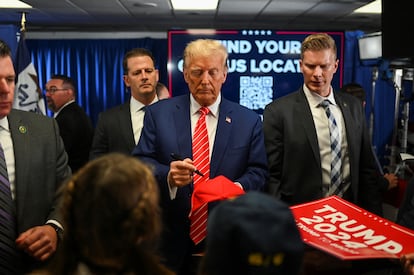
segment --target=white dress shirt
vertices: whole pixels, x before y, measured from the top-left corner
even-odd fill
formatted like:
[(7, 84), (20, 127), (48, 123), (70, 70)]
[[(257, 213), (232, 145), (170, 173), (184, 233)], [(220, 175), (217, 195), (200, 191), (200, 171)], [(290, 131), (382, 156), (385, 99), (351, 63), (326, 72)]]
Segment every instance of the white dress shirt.
[(313, 119), (315, 125), (318, 141), (321, 161), (323, 188), (323, 194), (326, 195), (331, 184), (330, 174), (331, 168), (331, 151), (330, 142), (329, 123), (324, 108), (319, 105), (324, 100), (329, 100), (331, 112), (335, 118), (338, 127), (341, 134), (341, 138), (342, 180), (349, 179), (350, 173), (348, 148), (346, 134), (345, 125), (342, 113), (334, 98), (332, 86), (331, 91), (327, 98), (310, 91), (304, 84), (303, 89), (312, 113)]
[[(139, 140), (141, 134), (145, 112), (145, 111), (144, 107), (147, 106), (137, 100), (133, 97), (131, 95), (130, 102), (130, 107), (131, 117), (132, 127), (134, 135), (135, 144), (137, 144)], [(151, 103), (152, 104), (158, 101), (157, 95)]]

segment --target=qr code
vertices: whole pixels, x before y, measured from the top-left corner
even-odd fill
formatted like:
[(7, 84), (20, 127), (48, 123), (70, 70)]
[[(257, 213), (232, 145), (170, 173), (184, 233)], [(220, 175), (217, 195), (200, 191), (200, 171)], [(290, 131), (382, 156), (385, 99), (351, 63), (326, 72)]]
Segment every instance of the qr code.
[(261, 76), (257, 77), (247, 76), (241, 76), (240, 79), (240, 104), (250, 109), (255, 110), (263, 109), (268, 104), (273, 100), (273, 76)]

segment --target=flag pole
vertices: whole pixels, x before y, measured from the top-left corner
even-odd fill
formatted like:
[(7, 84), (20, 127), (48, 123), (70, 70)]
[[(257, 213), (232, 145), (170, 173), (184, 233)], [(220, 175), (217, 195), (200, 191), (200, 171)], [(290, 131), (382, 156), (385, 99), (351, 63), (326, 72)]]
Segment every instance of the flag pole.
[(26, 25), (25, 27), (26, 19), (25, 12), (22, 12), (21, 23), (21, 27), (20, 31), (23, 32), (27, 31), (26, 30)]
[(22, 12), (22, 20), (20, 22), (20, 31), (22, 32), (26, 31), (26, 13), (24, 12)]
[(26, 13), (22, 11), (21, 20), (20, 36), (16, 53), (16, 69), (17, 79), (15, 87), (15, 93), (14, 97), (13, 108), (28, 111), (44, 114), (46, 114), (44, 99), (39, 84), (38, 76), (35, 67), (31, 60), (30, 52), (28, 50), (25, 39), (26, 29)]

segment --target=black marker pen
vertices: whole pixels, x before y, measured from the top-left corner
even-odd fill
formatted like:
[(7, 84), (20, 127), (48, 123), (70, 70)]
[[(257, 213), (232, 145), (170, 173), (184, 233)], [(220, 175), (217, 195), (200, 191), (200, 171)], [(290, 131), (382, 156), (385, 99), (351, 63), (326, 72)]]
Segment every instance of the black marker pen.
[[(184, 159), (183, 157), (177, 154), (173, 153), (170, 154), (170, 155), (173, 160), (178, 160), (183, 161)], [(197, 169), (193, 172), (203, 177), (204, 175)]]

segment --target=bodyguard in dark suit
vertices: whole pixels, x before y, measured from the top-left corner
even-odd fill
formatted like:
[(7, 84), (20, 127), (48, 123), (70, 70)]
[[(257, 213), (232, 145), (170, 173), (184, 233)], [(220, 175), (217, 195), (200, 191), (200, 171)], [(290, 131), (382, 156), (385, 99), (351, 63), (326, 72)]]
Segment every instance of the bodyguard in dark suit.
[(155, 69), (155, 60), (151, 52), (143, 48), (136, 48), (127, 52), (124, 57), (123, 62), (124, 75), (123, 78), (125, 85), (130, 89), (131, 95), (130, 100), (127, 102), (100, 113), (96, 127), (90, 152), (90, 158), (94, 159), (104, 154), (111, 152), (118, 152), (130, 155), (138, 140), (141, 132), (145, 111), (144, 107), (158, 101), (156, 90), (159, 74), (157, 69)]
[[(338, 67), (337, 50), (335, 43), (332, 37), (324, 33), (316, 33), (308, 36), (302, 43), (300, 65), (304, 80), (303, 86), (295, 92), (274, 101), (265, 107), (263, 118), (265, 141), (269, 167), (269, 179), (268, 192), (278, 198), (291, 205), (303, 203), (333, 195), (337, 195), (369, 211), (382, 215), (382, 198), (376, 176), (376, 168), (365, 120), (365, 113), (362, 105), (358, 99), (348, 94), (335, 92), (331, 85), (332, 78)], [(305, 275), (322, 274), (363, 274), (356, 272), (366, 271), (365, 267), (377, 267), (362, 260), (350, 269), (349, 262), (341, 261), (314, 249), (309, 249), (305, 255)], [(333, 158), (331, 140), (328, 114), (334, 116), (336, 125), (339, 132), (340, 140), (338, 144), (340, 153)], [(329, 114), (320, 104), (329, 100)], [(341, 159), (340, 169), (330, 166)], [(333, 184), (339, 174), (340, 180), (338, 189)], [(336, 177), (331, 176), (331, 171), (340, 171), (332, 174)]]
[(266, 106), (263, 114), (265, 141), (269, 165), (269, 192), (291, 205), (303, 203), (325, 197), (329, 194), (330, 178), (331, 150), (330, 146), (328, 120), (323, 108), (318, 106), (325, 98), (331, 102), (331, 108), (341, 129), (342, 141), (341, 145), (342, 157), (342, 178), (346, 191), (343, 197), (376, 214), (382, 214), (382, 199), (377, 182), (374, 177), (376, 169), (367, 128), (365, 124), (365, 114), (361, 103), (353, 96), (343, 93), (334, 92), (331, 86), (331, 80), (338, 67), (338, 61), (336, 57), (336, 46), (334, 40), (326, 34), (316, 34), (308, 37), (302, 44), (300, 65), (304, 78), (304, 84), (298, 91), (278, 99)]
[[(164, 222), (164, 230), (161, 251), (169, 267), (173, 268), (178, 274), (195, 274), (195, 269), (191, 269), (192, 263), (190, 254), (200, 252), (199, 247), (194, 244), (189, 236), (190, 226), (189, 216), (193, 189), (193, 173), (196, 168), (193, 163), (192, 138), (196, 122), (200, 116), (199, 111), (200, 107), (209, 107), (210, 113), (206, 116), (208, 132), (210, 159), (210, 174), (204, 176), (212, 179), (222, 174), (245, 191), (262, 189), (267, 178), (267, 165), (262, 128), (262, 122), (258, 114), (238, 104), (225, 99), (221, 95), (221, 88), (226, 79), (227, 73), (227, 50), (220, 42), (213, 40), (208, 40), (199, 39), (188, 44), (184, 52), (184, 76), (191, 94), (174, 97), (167, 100), (162, 100), (147, 107), (142, 135), (132, 154), (154, 167), (154, 173), (160, 187)], [(182, 155), (182, 160), (172, 161), (171, 153)]]
[(90, 119), (82, 107), (79, 106), (76, 102), (76, 90), (74, 80), (64, 75), (54, 75), (46, 84), (46, 97), (49, 108), (54, 112), (54, 116), (59, 126), (61, 136), (63, 140), (69, 159), (69, 165), (74, 173), (85, 164), (89, 159), (89, 153), (92, 141), (94, 128)]
[[(4, 151), (11, 191), (16, 210), (17, 232), (16, 249), (20, 252), (21, 258), (16, 262), (21, 271), (11, 271), (12, 261), (0, 261), (0, 274), (26, 274), (31, 271), (33, 267), (42, 264), (56, 252), (58, 241), (58, 234), (62, 229), (62, 220), (58, 211), (59, 197), (56, 192), (64, 180), (69, 177), (71, 171), (68, 165), (68, 160), (56, 121), (49, 117), (25, 111), (11, 110), (14, 96), (15, 77), (10, 50), (4, 42), (0, 40), (0, 143)], [(1, 246), (0, 253), (3, 253), (3, 246)], [(0, 209), (3, 216), (2, 203)]]

